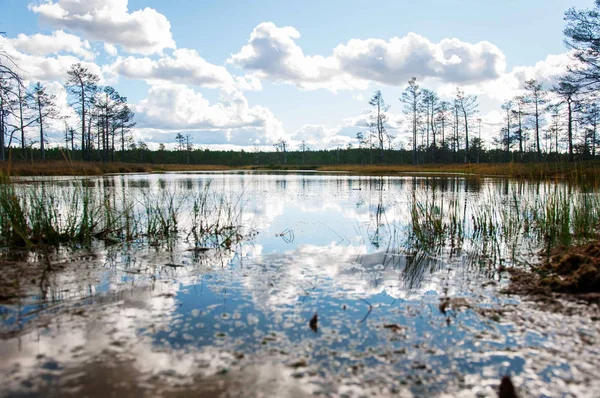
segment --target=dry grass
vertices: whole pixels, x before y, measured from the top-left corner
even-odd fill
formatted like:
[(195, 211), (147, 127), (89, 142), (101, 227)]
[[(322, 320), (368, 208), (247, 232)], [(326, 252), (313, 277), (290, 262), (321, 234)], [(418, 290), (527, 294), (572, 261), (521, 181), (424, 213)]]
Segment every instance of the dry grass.
[(415, 165), (346, 165), (326, 166), (318, 167), (318, 171), (342, 171), (366, 174), (423, 173), (442, 174), (452, 173), (471, 174), (481, 176), (504, 176), (516, 178), (545, 179), (563, 178), (574, 179), (600, 179), (600, 162), (582, 162), (580, 163), (516, 163), (494, 164), (437, 164)]
[(198, 165), (176, 164), (148, 164), (147, 167), (151, 168), (151, 170), (155, 172), (166, 171), (204, 171), (227, 170), (231, 170), (235, 168), (223, 165)]
[(61, 176), (84, 175), (100, 175), (114, 173), (136, 173), (170, 171), (190, 171), (213, 170), (225, 170), (230, 169), (226, 166), (200, 165), (174, 165), (156, 164), (112, 163), (88, 162), (47, 161), (34, 163), (22, 162), (0, 162), (0, 175), (11, 176)]
[[(259, 165), (238, 167), (235, 169), (268, 170), (309, 170), (350, 172), (359, 174), (380, 175), (406, 173), (428, 173), (441, 175), (451, 173), (470, 174), (480, 176), (503, 176), (516, 178), (537, 179), (549, 179), (600, 180), (600, 162), (589, 161), (576, 163), (521, 163), (487, 164), (436, 164), (414, 165), (357, 165), (353, 164), (343, 165), (314, 166), (304, 165)], [(73, 175), (100, 175), (110, 173), (159, 172), (168, 171), (195, 171), (230, 170), (235, 168), (222, 165), (151, 164), (84, 162), (50, 161), (32, 163), (31, 162), (0, 162), (0, 174), (18, 176), (38, 176), (45, 175), (50, 176)]]

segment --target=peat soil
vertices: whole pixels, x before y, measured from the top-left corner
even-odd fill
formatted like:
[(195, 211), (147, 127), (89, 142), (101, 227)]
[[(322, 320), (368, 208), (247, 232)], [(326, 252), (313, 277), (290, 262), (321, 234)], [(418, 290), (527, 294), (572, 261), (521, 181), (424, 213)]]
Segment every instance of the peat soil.
[(509, 294), (518, 294), (543, 304), (546, 309), (553, 311), (569, 311), (563, 304), (565, 300), (586, 303), (593, 309), (598, 307), (600, 303), (600, 240), (586, 244), (570, 247), (561, 247), (553, 250), (549, 256), (544, 256), (540, 263), (527, 269), (514, 267), (509, 270), (511, 276), (509, 286), (503, 291)]

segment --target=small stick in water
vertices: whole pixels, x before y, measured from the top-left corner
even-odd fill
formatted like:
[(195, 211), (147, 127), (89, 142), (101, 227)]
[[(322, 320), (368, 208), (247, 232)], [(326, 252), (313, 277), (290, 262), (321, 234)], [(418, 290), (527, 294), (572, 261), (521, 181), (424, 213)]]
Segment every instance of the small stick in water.
[(516, 392), (516, 390), (509, 376), (505, 375), (502, 379), (500, 384), (499, 393), (499, 398), (518, 398), (518, 396)]
[(317, 332), (318, 328), (318, 317), (316, 312), (310, 320), (309, 325), (311, 329), (315, 332)]

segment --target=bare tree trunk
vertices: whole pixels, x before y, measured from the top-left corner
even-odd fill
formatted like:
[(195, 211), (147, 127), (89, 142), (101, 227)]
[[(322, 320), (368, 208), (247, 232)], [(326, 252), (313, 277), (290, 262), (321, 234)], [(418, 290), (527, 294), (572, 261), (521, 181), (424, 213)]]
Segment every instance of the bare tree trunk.
[(24, 157), (27, 158), (26, 154), (25, 145), (26, 145), (25, 140), (24, 126), (23, 113), (23, 99), (22, 88), (20, 84), (18, 84), (19, 106), (20, 131), (21, 133), (21, 146), (23, 154)]
[(417, 141), (416, 143), (417, 137), (417, 117), (416, 100), (413, 106), (413, 164), (417, 164), (418, 163), (417, 159), (416, 150)]
[(506, 161), (509, 162), (510, 160), (510, 140), (511, 142), (510, 135), (510, 109), (508, 109), (507, 112), (507, 131), (505, 139), (506, 143)]
[(124, 126), (121, 126), (121, 162), (124, 162), (124, 150), (125, 152), (124, 143)]
[(5, 131), (5, 127), (4, 106), (3, 100), (0, 96), (0, 160), (5, 160), (5, 139), (4, 135)]
[[(101, 133), (101, 128), (99, 123), (97, 123), (97, 139), (96, 137), (97, 145), (97, 151), (96, 149), (97, 156), (97, 160), (100, 161), (102, 160), (102, 153), (104, 141), (102, 136)], [(102, 143), (101, 145), (101, 141), (102, 139)]]
[(592, 157), (595, 157), (596, 155), (596, 141), (597, 125), (595, 122), (593, 126), (592, 145)]
[(539, 115), (538, 104), (538, 100), (536, 97), (535, 102), (535, 118), (536, 138), (536, 145), (538, 157), (538, 161), (541, 161), (542, 156), (541, 153), (540, 141), (539, 130)]
[[(85, 120), (86, 122), (85, 101), (85, 93), (83, 83), (80, 85), (81, 93), (81, 109), (82, 131), (82, 149), (81, 147), (82, 155), (82, 160), (85, 160), (85, 156), (86, 140), (85, 136), (86, 134), (86, 125)], [(89, 139), (89, 133), (88, 135), (88, 141)]]
[(469, 143), (468, 124), (468, 119), (466, 111), (465, 111), (463, 107), (463, 111), (465, 126), (465, 163), (469, 163)]
[(381, 107), (379, 103), (377, 105), (377, 125), (379, 144), (379, 161), (382, 162), (384, 158), (384, 149), (383, 145), (384, 141), (384, 128), (383, 123), (381, 117)]
[(522, 163), (523, 159), (523, 139), (522, 120), (520, 106), (519, 107), (518, 120), (519, 136), (518, 134), (519, 142), (519, 154), (520, 160)]
[(86, 156), (85, 157), (88, 161), (91, 160), (91, 152), (90, 150), (92, 145), (91, 144), (91, 132), (92, 120), (92, 116), (90, 116), (90, 119), (88, 124), (87, 135), (87, 140), (86, 153), (85, 151)]
[(572, 115), (572, 102), (573, 101), (569, 100), (567, 101), (568, 107), (568, 141), (569, 161), (573, 161), (574, 159), (573, 148), (573, 135), (572, 130), (573, 126)]
[(42, 106), (40, 97), (39, 95), (37, 96), (38, 108), (39, 121), (40, 133), (40, 149), (41, 153), (40, 153), (42, 161), (43, 160), (45, 160), (45, 147), (44, 138), (43, 125)]

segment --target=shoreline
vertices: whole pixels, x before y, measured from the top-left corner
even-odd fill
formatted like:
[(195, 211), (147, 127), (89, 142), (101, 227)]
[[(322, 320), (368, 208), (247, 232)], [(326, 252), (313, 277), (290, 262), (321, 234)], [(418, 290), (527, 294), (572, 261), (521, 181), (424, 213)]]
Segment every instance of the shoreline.
[(503, 177), (538, 180), (557, 179), (580, 181), (600, 181), (600, 163), (593, 161), (574, 163), (517, 163), (471, 164), (378, 165), (345, 164), (335, 165), (246, 165), (242, 166), (212, 165), (162, 164), (119, 163), (50, 161), (33, 163), (32, 162), (0, 162), (0, 175), (5, 176), (96, 176), (110, 174), (176, 172), (249, 170), (258, 171), (286, 171), (347, 172), (363, 175), (382, 175), (423, 174), (434, 176), (463, 175), (470, 177)]

